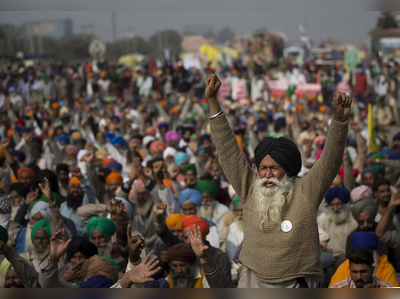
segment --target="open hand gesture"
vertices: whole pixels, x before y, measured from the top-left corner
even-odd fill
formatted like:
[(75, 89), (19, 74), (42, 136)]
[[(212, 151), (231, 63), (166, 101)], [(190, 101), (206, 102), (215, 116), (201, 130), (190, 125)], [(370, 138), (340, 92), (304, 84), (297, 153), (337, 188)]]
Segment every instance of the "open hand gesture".
[(68, 282), (74, 281), (76, 279), (81, 279), (82, 277), (81, 269), (82, 269), (83, 262), (80, 262), (78, 263), (67, 270), (62, 277), (62, 280)]
[(143, 284), (154, 281), (154, 278), (150, 278), (158, 272), (162, 268), (157, 266), (159, 262), (156, 257), (149, 261), (150, 255), (147, 255), (143, 262), (125, 274), (123, 278), (120, 281), (122, 288), (129, 288), (133, 284)]
[(65, 252), (71, 240), (66, 241), (66, 234), (64, 229), (61, 229), (63, 230), (57, 232), (54, 236), (50, 238), (50, 250), (49, 257), (51, 261), (53, 261), (58, 262), (60, 258)]
[(400, 194), (398, 193), (392, 193), (391, 199), (389, 204), (394, 207), (396, 207), (400, 206)]
[(334, 96), (334, 118), (336, 121), (343, 122), (347, 121), (350, 113), (352, 102), (353, 102), (351, 98), (344, 93), (342, 92), (336, 92)]
[(30, 192), (28, 193), (26, 199), (25, 198), (25, 203), (26, 205), (30, 205), (31, 203), (37, 199), (38, 193), (38, 189), (34, 190), (36, 191)]
[(48, 199), (49, 205), (51, 207), (53, 207), (54, 203), (52, 196), (52, 192), (51, 192), (49, 180), (45, 177), (44, 179), (44, 183), (39, 183), (39, 187), (43, 195)]
[(203, 244), (202, 233), (200, 227), (196, 227), (196, 225), (193, 225), (193, 232), (191, 228), (187, 229), (188, 236), (193, 250), (196, 255), (198, 258), (202, 258), (207, 251), (209, 247)]
[(218, 77), (214, 74), (212, 74), (207, 78), (205, 82), (206, 88), (205, 94), (207, 99), (216, 99), (218, 91), (221, 85), (221, 83)]

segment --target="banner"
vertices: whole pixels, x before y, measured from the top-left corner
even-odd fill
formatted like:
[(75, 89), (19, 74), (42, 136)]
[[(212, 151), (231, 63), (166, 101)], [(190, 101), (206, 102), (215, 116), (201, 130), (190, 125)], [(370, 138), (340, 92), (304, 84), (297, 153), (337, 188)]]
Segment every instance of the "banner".
[(351, 91), (350, 85), (346, 82), (341, 82), (339, 83), (338, 83), (336, 87), (336, 91), (338, 91), (346, 93), (348, 95), (350, 95)]
[(234, 78), (233, 80), (232, 78), (232, 97), (234, 100), (238, 100), (245, 99), (247, 95), (246, 94), (246, 81), (243, 79)]
[(230, 94), (230, 86), (229, 82), (227, 78), (222, 78), (220, 79), (221, 83), (221, 86), (219, 90), (219, 101), (221, 104), (226, 96), (227, 98)]
[[(298, 83), (300, 84), (296, 84), (296, 88), (295, 93), (297, 97), (301, 96), (308, 92), (311, 95), (315, 95), (321, 92), (321, 85), (316, 83)], [(284, 95), (286, 95), (286, 91), (288, 88), (290, 84), (287, 82), (268, 80), (267, 83), (270, 90), (270, 92), (275, 98), (280, 97)]]

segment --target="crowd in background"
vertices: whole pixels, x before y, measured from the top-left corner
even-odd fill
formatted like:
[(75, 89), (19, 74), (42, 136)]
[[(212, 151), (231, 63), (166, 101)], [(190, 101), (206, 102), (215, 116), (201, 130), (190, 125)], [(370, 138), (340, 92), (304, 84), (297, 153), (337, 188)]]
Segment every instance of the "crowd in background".
[[(386, 285), (399, 286), (400, 276), (400, 207), (396, 195), (400, 190), (400, 89), (400, 67), (396, 62), (383, 63), (377, 58), (368, 63), (362, 63), (351, 73), (339, 65), (329, 67), (306, 63), (300, 66), (289, 60), (278, 65), (245, 67), (241, 61), (234, 61), (232, 68), (206, 66), (201, 69), (185, 69), (181, 63), (157, 65), (152, 61), (145, 60), (132, 69), (108, 61), (59, 65), (39, 65), (26, 67), (18, 61), (0, 70), (0, 167), (0, 238), (1, 284), (6, 287), (57, 288), (78, 287), (186, 287), (201, 288), (221, 286), (218, 282), (224, 281), (226, 287), (236, 287), (241, 274), (240, 251), (243, 235), (243, 204), (227, 179), (220, 164), (208, 121), (209, 105), (205, 97), (207, 75), (215, 73), (224, 80), (225, 94), (219, 98), (220, 104), (236, 136), (238, 147), (256, 172), (254, 150), (263, 137), (285, 137), (294, 141), (301, 152), (302, 163), (298, 178), (305, 177), (323, 153), (325, 141), (333, 113), (332, 100), (338, 83), (347, 82), (356, 101), (352, 108), (349, 133), (341, 168), (319, 209), (317, 218), (321, 251), (321, 273), (319, 287), (348, 287), (351, 275), (349, 265), (360, 257), (374, 264), (374, 274), (382, 288)], [(296, 96), (295, 86), (300, 83), (321, 83), (321, 93)], [(269, 80), (290, 83), (289, 88), (280, 97), (273, 96), (268, 84)], [(372, 104), (375, 136), (368, 131), (368, 104)], [(209, 256), (205, 257), (196, 251), (197, 242), (206, 244)], [(187, 231), (194, 226), (200, 230)], [(236, 84), (243, 79), (244, 85)]]

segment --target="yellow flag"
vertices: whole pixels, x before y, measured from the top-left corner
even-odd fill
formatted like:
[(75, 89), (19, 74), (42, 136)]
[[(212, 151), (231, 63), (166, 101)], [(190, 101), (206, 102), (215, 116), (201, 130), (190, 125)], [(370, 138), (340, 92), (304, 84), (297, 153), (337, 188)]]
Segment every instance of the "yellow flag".
[(374, 121), (372, 113), (372, 105), (370, 104), (368, 104), (368, 130), (369, 148), (369, 152), (375, 152), (377, 151), (376, 138), (376, 134), (374, 125)]

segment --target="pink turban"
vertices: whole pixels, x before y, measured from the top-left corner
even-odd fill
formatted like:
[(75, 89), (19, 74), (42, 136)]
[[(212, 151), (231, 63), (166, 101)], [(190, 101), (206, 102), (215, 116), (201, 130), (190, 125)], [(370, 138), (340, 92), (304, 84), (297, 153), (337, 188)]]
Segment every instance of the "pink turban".
[(155, 128), (151, 127), (148, 127), (145, 132), (147, 134), (145, 135), (155, 136), (156, 132)]
[(314, 146), (319, 146), (326, 140), (326, 136), (319, 136), (315, 138), (313, 142)]
[(362, 199), (367, 199), (365, 198), (372, 199), (373, 199), (373, 193), (372, 189), (369, 186), (363, 185), (353, 189), (351, 192), (351, 198), (354, 204), (355, 203), (356, 203)]
[(135, 184), (134, 187), (132, 187), (128, 196), (128, 199), (133, 202), (137, 201), (136, 200), (136, 196), (137, 192), (146, 192), (147, 190), (143, 182), (139, 179), (137, 179)]
[(167, 133), (166, 131), (165, 137), (165, 141), (168, 142), (170, 141), (168, 140), (172, 140), (170, 139), (177, 141), (175, 142), (179, 142), (180, 141), (180, 137), (179, 137), (178, 133), (177, 133), (173, 131), (168, 131)]
[(160, 141), (155, 141), (151, 143), (150, 148), (149, 150), (152, 155), (156, 151), (160, 151), (161, 153), (162, 155), (162, 153), (165, 149), (166, 148), (164, 143)]

